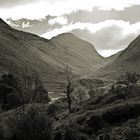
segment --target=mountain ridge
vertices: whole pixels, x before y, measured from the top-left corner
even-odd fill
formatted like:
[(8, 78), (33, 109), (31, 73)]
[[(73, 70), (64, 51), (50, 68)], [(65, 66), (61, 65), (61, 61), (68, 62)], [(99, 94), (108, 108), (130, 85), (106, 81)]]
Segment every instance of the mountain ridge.
[(105, 79), (113, 80), (119, 77), (124, 73), (129, 72), (135, 72), (139, 73), (140, 69), (140, 54), (139, 56), (140, 52), (140, 35), (139, 35), (131, 42), (130, 43), (127, 48), (120, 52), (118, 56), (112, 61), (110, 62), (106, 65), (102, 67), (92, 75), (96, 75), (94, 76), (99, 77)]
[[(60, 89), (60, 83), (61, 85), (64, 81), (64, 70), (67, 66), (71, 68), (73, 70), (74, 74), (78, 76), (79, 75), (88, 74), (102, 66), (105, 63), (104, 58), (101, 57), (94, 48), (92, 44), (91, 44), (86, 41), (82, 40), (71, 34), (63, 34), (50, 40), (37, 36), (37, 35), (26, 32), (21, 31), (14, 29), (7, 24), (2, 20), (0, 22), (0, 26), (3, 26), (3, 28), (0, 28), (0, 57), (1, 55), (0, 64), (0, 70), (3, 72), (7, 71), (11, 71), (11, 69), (15, 69), (17, 67), (21, 69), (25, 67), (28, 67), (28, 69), (35, 71), (41, 74), (42, 78), (46, 83), (48, 86), (49, 84), (48, 89), (52, 91), (55, 86), (57, 88), (55, 89)], [(66, 36), (68, 35), (69, 37)]]

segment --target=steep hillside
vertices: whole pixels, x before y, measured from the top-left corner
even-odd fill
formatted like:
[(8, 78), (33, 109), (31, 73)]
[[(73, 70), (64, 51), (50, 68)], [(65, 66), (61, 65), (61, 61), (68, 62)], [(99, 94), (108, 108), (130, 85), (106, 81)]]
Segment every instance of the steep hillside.
[(63, 74), (64, 69), (68, 66), (73, 69), (75, 75), (83, 75), (91, 73), (91, 71), (95, 71), (105, 63), (103, 58), (99, 55), (91, 44), (78, 38), (75, 36), (69, 33), (60, 35), (50, 40), (45, 39), (30, 33), (25, 32), (16, 30), (12, 28), (8, 25), (1, 19), (0, 20), (0, 71), (3, 72), (16, 70), (17, 68), (22, 69), (26, 67), (32, 71), (37, 71), (41, 76), (43, 80), (47, 83), (47, 87), (49, 91), (55, 90), (59, 90), (60, 86), (63, 82), (64, 81)]
[[(47, 82), (48, 88), (52, 89), (51, 84), (51, 83), (55, 83), (60, 82), (60, 80), (59, 76), (61, 76), (62, 71), (60, 68), (54, 67), (52, 62), (50, 62), (54, 60), (49, 55), (45, 57), (48, 61), (46, 62), (43, 58), (43, 52), (41, 52), (38, 48), (39, 46), (41, 50), (41, 44), (44, 44), (44, 47), (48, 48), (52, 46), (48, 44), (48, 40), (38, 37), (38, 36), (13, 29), (4, 22), (1, 19), (0, 22), (0, 68), (1, 72), (17, 71), (18, 68), (19, 70), (19, 71), (26, 67), (27, 68), (31, 71), (35, 71), (41, 74), (42, 78)], [(35, 45), (35, 42), (38, 42), (38, 44), (36, 43)], [(40, 44), (40, 46), (37, 45)]]
[(135, 40), (130, 43), (128, 47), (124, 50), (112, 61), (106, 65), (104, 66), (96, 72), (93, 74), (97, 76), (97, 77), (101, 77), (107, 79), (114, 79), (118, 77), (123, 73), (128, 72), (135, 72), (139, 73), (140, 71), (140, 62), (139, 64), (140, 60), (140, 36), (138, 36)]
[(64, 33), (60, 35), (51, 39), (50, 42), (55, 46), (56, 46), (58, 52), (57, 55), (58, 59), (62, 60), (66, 65), (68, 64), (72, 69), (78, 71), (78, 72), (83, 74), (86, 75), (96, 70), (100, 67), (105, 64), (105, 59), (101, 56), (98, 53), (95, 49), (94, 46), (86, 41), (82, 40), (74, 35), (70, 33)]

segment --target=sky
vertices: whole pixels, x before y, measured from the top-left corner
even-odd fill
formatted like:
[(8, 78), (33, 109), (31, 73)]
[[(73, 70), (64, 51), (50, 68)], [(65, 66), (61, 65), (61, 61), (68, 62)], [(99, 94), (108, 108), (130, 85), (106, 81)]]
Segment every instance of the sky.
[(0, 0), (0, 18), (4, 19), (8, 24), (17, 29), (34, 33), (42, 37), (49, 39), (62, 33), (66, 32), (70, 32), (87, 41), (93, 44), (94, 46), (101, 55), (105, 57), (109, 56), (127, 47), (131, 41), (137, 37), (140, 33), (140, 0), (81, 0)]

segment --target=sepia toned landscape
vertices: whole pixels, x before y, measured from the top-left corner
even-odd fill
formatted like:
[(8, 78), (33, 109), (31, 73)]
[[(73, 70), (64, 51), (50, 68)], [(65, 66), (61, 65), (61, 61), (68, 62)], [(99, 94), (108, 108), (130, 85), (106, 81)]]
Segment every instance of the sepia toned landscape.
[(138, 14), (140, 11), (140, 0), (133, 0), (113, 2), (113, 0), (105, 3), (101, 0), (99, 2), (92, 0), (83, 1), (83, 5), (79, 0), (72, 1), (54, 0), (47, 1), (43, 0), (28, 1), (13, 0), (13, 2), (8, 0), (1, 0), (0, 3), (0, 140), (140, 140), (140, 34), (140, 18)]

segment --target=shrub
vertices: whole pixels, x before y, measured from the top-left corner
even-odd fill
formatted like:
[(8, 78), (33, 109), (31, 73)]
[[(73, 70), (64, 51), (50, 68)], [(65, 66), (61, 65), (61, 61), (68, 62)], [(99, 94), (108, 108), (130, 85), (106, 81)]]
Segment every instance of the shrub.
[(95, 115), (91, 116), (86, 120), (86, 124), (88, 128), (89, 127), (93, 129), (95, 133), (102, 129), (105, 125), (105, 124), (102, 119), (98, 116), (93, 116)]
[(2, 104), (2, 109), (6, 109), (7, 110), (18, 107), (24, 104), (31, 103), (48, 103), (50, 100), (48, 96), (48, 92), (47, 91), (44, 87), (43, 84), (40, 80), (38, 75), (34, 75), (22, 74), (19, 76), (18, 74), (18, 77), (12, 74), (5, 74), (1, 76), (0, 83), (0, 100)]
[(58, 120), (58, 118), (56, 116), (57, 109), (58, 109), (56, 105), (54, 104), (50, 104), (47, 110), (47, 112), (48, 116), (52, 117), (56, 120)]
[[(9, 133), (11, 133), (10, 138), (10, 140), (14, 139), (15, 140), (46, 140), (51, 140), (52, 138), (52, 128), (51, 121), (47, 118), (39, 113), (36, 109), (37, 108), (30, 108), (27, 112), (20, 110), (22, 111), (17, 114), (14, 114), (17, 116), (13, 117), (9, 117), (7, 123), (7, 128), (9, 129)], [(6, 135), (5, 137), (7, 137)]]
[(133, 88), (136, 84), (138, 81), (140, 77), (140, 75), (134, 72), (135, 73), (127, 73), (121, 76), (121, 77), (117, 82), (115, 85), (113, 85), (111, 89), (112, 91), (113, 92), (117, 94), (123, 98), (125, 101), (126, 99), (126, 97), (131, 94), (133, 93)]
[(48, 91), (42, 86), (40, 86), (38, 87), (36, 93), (37, 91), (37, 94), (33, 102), (38, 103), (46, 103), (50, 102), (50, 98), (48, 96)]
[(63, 136), (61, 131), (56, 131), (58, 132), (55, 132), (53, 140), (62, 140)]
[(109, 124), (118, 124), (123, 123), (129, 120), (130, 119), (138, 117), (140, 114), (140, 109), (139, 111), (140, 104), (138, 103), (132, 103), (130, 104), (123, 104), (117, 105), (113, 107), (108, 108), (103, 114), (102, 117), (103, 120)]
[(45, 89), (41, 80), (40, 79), (39, 75), (36, 73), (29, 74), (25, 73), (23, 73), (17, 78), (19, 79), (18, 82), (19, 91), (18, 91), (20, 94), (23, 104), (32, 103), (48, 103), (49, 101), (48, 93), (46, 89)]
[(88, 136), (84, 134), (79, 131), (79, 127), (78, 129), (77, 126), (74, 125), (74, 126), (65, 127), (64, 135), (63, 140), (89, 140)]
[(83, 86), (89, 88), (93, 87), (93, 88), (97, 87), (95, 88), (100, 87), (104, 86), (104, 81), (100, 79), (95, 79), (97, 78), (93, 79), (88, 78), (86, 79), (80, 79), (79, 83)]
[(52, 140), (93, 140), (93, 138), (90, 139), (89, 136), (82, 132), (82, 129), (79, 125), (75, 124), (71, 124), (67, 126), (62, 127), (64, 128), (58, 128), (60, 129), (56, 131), (54, 137), (54, 139)]
[(18, 87), (17, 84), (17, 79), (13, 76), (15, 75), (9, 74), (5, 74), (1, 76), (0, 83), (0, 96), (1, 100), (0, 98), (2, 105), (2, 110), (6, 109), (6, 110), (10, 108), (11, 108), (15, 107), (13, 106), (18, 107), (20, 104), (18, 97), (19, 96), (15, 96), (17, 87)]
[(85, 88), (81, 87), (78, 87), (73, 94), (74, 101), (77, 103), (80, 103), (90, 98), (90, 96), (88, 92), (87, 92)]
[(140, 138), (140, 127), (136, 119), (132, 119), (128, 121), (126, 125), (128, 126), (126, 127), (124, 127), (122, 131), (122, 134), (125, 139), (134, 140), (136, 140)]
[(126, 87), (124, 86), (119, 84), (117, 85), (112, 85), (110, 92), (113, 93), (114, 93), (121, 99), (122, 99), (126, 100), (126, 96), (127, 96), (125, 92), (126, 90), (125, 91)]

